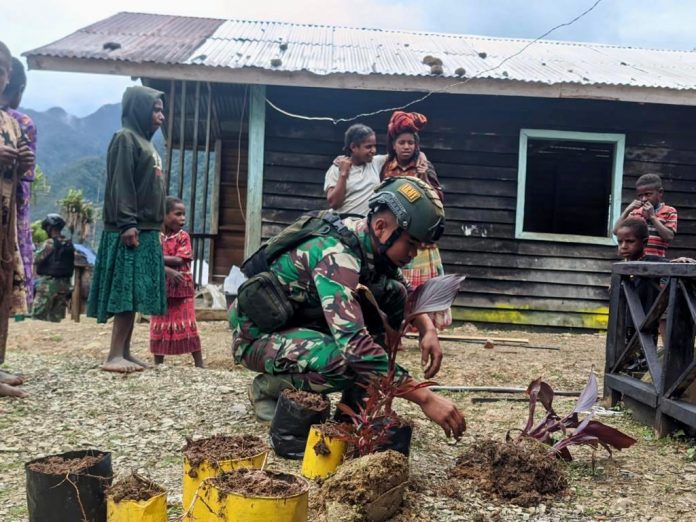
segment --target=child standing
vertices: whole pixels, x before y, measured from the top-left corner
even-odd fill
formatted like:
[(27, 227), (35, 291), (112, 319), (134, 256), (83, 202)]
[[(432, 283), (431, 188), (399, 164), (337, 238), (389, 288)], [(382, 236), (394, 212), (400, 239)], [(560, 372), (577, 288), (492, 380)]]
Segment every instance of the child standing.
[(150, 317), (150, 349), (154, 356), (155, 365), (163, 363), (164, 356), (191, 353), (196, 367), (204, 368), (199, 335), (195, 318), (194, 295), (194, 285), (191, 272), (192, 250), (190, 236), (183, 228), (185, 221), (185, 206), (182, 200), (172, 197), (166, 197), (166, 212), (160, 239), (163, 251), (166, 277), (167, 315)]
[(642, 218), (648, 226), (649, 236), (645, 250), (645, 254), (665, 258), (667, 249), (676, 234), (678, 217), (676, 209), (666, 204), (662, 201), (664, 194), (661, 177), (656, 174), (645, 174), (636, 181), (636, 199), (626, 207), (613, 229), (615, 234), (626, 219), (630, 217)]
[(109, 354), (100, 369), (107, 371), (126, 373), (143, 370), (148, 365), (131, 355), (130, 347), (136, 311), (153, 316), (166, 314), (165, 274), (159, 235), (165, 212), (165, 190), (160, 157), (150, 140), (164, 121), (162, 92), (144, 86), (134, 86), (125, 90), (122, 105), (122, 127), (112, 138), (107, 155), (107, 177), (103, 212), (104, 224), (88, 302), (87, 315), (104, 324), (112, 315), (114, 319)]
[(341, 214), (353, 214), (364, 216), (368, 213), (368, 200), (380, 182), (380, 172), (387, 156), (376, 156), (376, 136), (374, 130), (363, 124), (355, 124), (348, 128), (344, 136), (344, 152), (347, 156), (339, 156), (326, 173), (324, 189), (330, 208)]
[(35, 295), (32, 318), (52, 322), (60, 322), (65, 317), (67, 305), (71, 291), (71, 279), (74, 269), (74, 248), (72, 242), (61, 234), (66, 222), (59, 214), (48, 214), (41, 224), (42, 229), (46, 231), (49, 237), (38, 250), (34, 259), (37, 277), (35, 288)]

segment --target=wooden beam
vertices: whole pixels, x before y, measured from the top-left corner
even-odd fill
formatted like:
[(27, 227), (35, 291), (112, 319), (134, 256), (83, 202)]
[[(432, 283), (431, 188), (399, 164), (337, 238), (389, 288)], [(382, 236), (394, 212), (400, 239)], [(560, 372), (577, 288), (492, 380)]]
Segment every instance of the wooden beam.
[[(429, 389), (435, 391), (466, 392), (508, 393), (526, 393), (527, 388), (507, 387), (472, 386), (444, 386), (437, 385), (429, 387)], [(554, 391), (554, 396), (566, 396), (573, 397), (580, 396), (581, 391)]]
[(246, 214), (245, 249), (245, 258), (257, 250), (261, 243), (261, 217), (263, 198), (263, 174), (266, 109), (265, 96), (266, 88), (262, 85), (250, 86), (248, 141), (248, 160)]
[[(529, 344), (529, 339), (521, 338), (494, 338), (488, 337), (466, 336), (447, 334), (438, 334), (438, 338), (442, 340), (451, 341), (474, 342), (479, 342), (484, 343), (489, 340), (495, 344), (506, 345)], [(419, 334), (415, 333), (407, 333), (405, 337), (414, 339), (419, 337)]]
[(170, 194), (171, 167), (172, 159), (172, 144), (174, 124), (175, 94), (176, 96), (176, 81), (171, 79), (168, 99), (166, 101), (168, 105), (168, 116), (166, 142), (165, 159), (166, 163), (165, 168), (165, 175), (166, 193)]
[(179, 152), (179, 174), (177, 196), (181, 200), (183, 197), (184, 176), (185, 156), (185, 141), (186, 119), (186, 98), (187, 84), (183, 80), (182, 85), (181, 99), (180, 116)]
[[(363, 90), (381, 90), (393, 92), (395, 88), (393, 76), (381, 74), (360, 75), (355, 73), (339, 73), (320, 75), (307, 71), (275, 71), (250, 67), (244, 68), (219, 67), (194, 64), (171, 64), (135, 63), (118, 60), (54, 57), (31, 55), (27, 59), (30, 70), (47, 70), (142, 77), (199, 81), (203, 79), (214, 82), (241, 84), (272, 85)], [(452, 77), (414, 76), (399, 84), (399, 91), (419, 93), (446, 89), (450, 94), (471, 94), (569, 99), (590, 99), (692, 106), (696, 105), (696, 93), (691, 89), (673, 89), (595, 84), (585, 85), (574, 83), (549, 84), (523, 81), (488, 79), (473, 79), (467, 82), (454, 82)]]
[(614, 263), (612, 268), (614, 273), (625, 275), (632, 275), (654, 277), (696, 277), (696, 264), (682, 263), (656, 262), (633, 261), (629, 262), (622, 262)]

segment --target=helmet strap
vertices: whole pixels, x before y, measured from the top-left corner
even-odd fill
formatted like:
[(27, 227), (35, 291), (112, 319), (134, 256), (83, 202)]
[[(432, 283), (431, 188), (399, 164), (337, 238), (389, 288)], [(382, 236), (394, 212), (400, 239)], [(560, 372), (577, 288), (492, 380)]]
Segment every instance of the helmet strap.
[(390, 235), (386, 242), (382, 243), (376, 235), (371, 225), (373, 214), (371, 211), (367, 216), (369, 234), (377, 245), (377, 255), (375, 260), (377, 264), (386, 262), (389, 266), (393, 264), (386, 254), (389, 249), (399, 238), (403, 232), (403, 228), (398, 226)]

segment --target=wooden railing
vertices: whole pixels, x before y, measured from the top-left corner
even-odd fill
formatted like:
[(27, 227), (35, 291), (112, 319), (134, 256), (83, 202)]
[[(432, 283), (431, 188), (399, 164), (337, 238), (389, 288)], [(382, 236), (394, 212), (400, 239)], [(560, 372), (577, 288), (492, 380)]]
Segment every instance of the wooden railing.
[[(607, 335), (604, 393), (613, 405), (622, 400), (642, 422), (653, 426), (660, 437), (678, 428), (680, 422), (696, 430), (696, 403), (684, 395), (696, 380), (696, 361), (694, 357), (694, 345), (696, 326), (696, 264), (637, 262), (614, 263), (612, 272), (609, 323)], [(659, 326), (663, 319), (664, 323), (663, 351), (658, 353), (657, 343)]]

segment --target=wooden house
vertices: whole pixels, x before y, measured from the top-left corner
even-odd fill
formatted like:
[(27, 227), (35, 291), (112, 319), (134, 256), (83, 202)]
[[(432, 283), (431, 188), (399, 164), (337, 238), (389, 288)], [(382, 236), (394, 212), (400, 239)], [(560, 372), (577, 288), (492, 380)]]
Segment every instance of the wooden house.
[(666, 201), (679, 210), (679, 229), (668, 255), (694, 255), (696, 232), (696, 52), (623, 48), (599, 44), (539, 41), (253, 21), (219, 20), (122, 12), (26, 54), (31, 69), (127, 75), (167, 92), (166, 159), (171, 194), (188, 194), (190, 222), (198, 255), (209, 259), (211, 280), (219, 281), (262, 242), (306, 210), (327, 208), (323, 185), (325, 171), (342, 149), (343, 133), (354, 122), (367, 123), (377, 131), (380, 152), (384, 151), (386, 125), (393, 107), (425, 113), (430, 122), (421, 134), (421, 147), (438, 171), (445, 193), (447, 227), (440, 245), (446, 271), (469, 275), (453, 312), (455, 320), (597, 329), (607, 326), (609, 273), (617, 255), (611, 226), (623, 207), (633, 199), (635, 181), (644, 172), (662, 175)]

